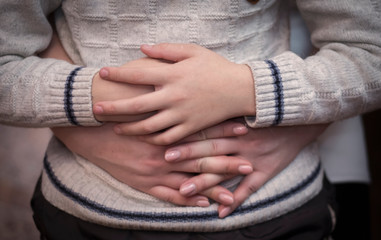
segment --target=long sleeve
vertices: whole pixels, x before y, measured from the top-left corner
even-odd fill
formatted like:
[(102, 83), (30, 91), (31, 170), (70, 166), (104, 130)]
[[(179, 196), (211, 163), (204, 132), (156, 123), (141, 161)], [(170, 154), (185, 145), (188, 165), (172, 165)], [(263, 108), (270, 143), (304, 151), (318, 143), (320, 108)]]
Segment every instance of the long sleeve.
[(14, 1), (0, 0), (0, 7), (2, 11), (0, 18), (0, 123), (29, 127), (37, 127), (83, 125), (89, 126), (94, 125), (99, 125), (92, 113), (91, 98), (91, 83), (94, 75), (98, 69), (76, 66), (63, 61), (51, 59), (40, 59), (36, 55), (47, 47), (51, 39), (52, 29), (46, 17), (61, 5), (61, 0), (36, 0)]
[(265, 61), (257, 61), (248, 63), (252, 70), (255, 83), (257, 112), (255, 118), (247, 117), (247, 121), (251, 127), (263, 127), (275, 125), (297, 125), (329, 122), (346, 118), (374, 110), (381, 107), (381, 17), (379, 2), (374, 1), (356, 0), (344, 1), (298, 0), (297, 5), (311, 33), (311, 40), (315, 47), (319, 49), (318, 53), (305, 59), (301, 58), (290, 52), (286, 52)]

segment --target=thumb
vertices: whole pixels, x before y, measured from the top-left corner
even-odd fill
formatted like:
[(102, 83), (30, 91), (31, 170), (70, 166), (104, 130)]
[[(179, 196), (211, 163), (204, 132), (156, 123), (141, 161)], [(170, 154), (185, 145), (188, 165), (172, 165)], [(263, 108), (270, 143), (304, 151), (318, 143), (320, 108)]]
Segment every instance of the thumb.
[(141, 46), (141, 51), (149, 57), (154, 58), (166, 60), (174, 62), (178, 62), (184, 60), (193, 56), (199, 51), (201, 47), (193, 44), (166, 43), (160, 43), (162, 44), (153, 45), (149, 45), (145, 44)]

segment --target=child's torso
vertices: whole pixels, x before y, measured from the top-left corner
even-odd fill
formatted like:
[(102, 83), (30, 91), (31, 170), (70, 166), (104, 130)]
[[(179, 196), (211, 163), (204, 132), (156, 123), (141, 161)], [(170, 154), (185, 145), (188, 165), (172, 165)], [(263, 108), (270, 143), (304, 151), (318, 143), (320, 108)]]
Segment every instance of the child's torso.
[(67, 29), (58, 27), (58, 31), (68, 31), (64, 34), (60, 34), (65, 46), (65, 41), (71, 41), (70, 46), (74, 46), (83, 64), (89, 66), (112, 65), (121, 65), (127, 61), (143, 57), (139, 50), (140, 45), (146, 43), (152, 44), (163, 42), (195, 43), (210, 48), (234, 62), (245, 62), (251, 60), (263, 59), (280, 53), (288, 48), (288, 26), (286, 6), (282, 1), (270, 0), (259, 1), (255, 4), (245, 0), (209, 0), (157, 1), (147, 0), (135, 1), (111, 0), (107, 1), (101, 0), (86, 1), (74, 0), (67, 0), (62, 3), (62, 8), (65, 18), (58, 17), (57, 21), (65, 24)]

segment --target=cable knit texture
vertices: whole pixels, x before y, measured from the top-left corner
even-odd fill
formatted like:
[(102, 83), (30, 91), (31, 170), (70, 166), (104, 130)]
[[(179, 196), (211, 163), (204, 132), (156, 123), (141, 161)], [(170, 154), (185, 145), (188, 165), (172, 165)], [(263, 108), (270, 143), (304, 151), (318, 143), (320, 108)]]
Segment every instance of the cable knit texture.
[[(144, 43), (152, 44), (162, 42), (195, 43), (211, 49), (236, 63), (244, 63), (251, 67), (255, 84), (256, 100), (256, 116), (247, 117), (248, 124), (253, 127), (261, 127), (324, 122), (341, 119), (378, 108), (381, 104), (381, 47), (380, 7), (377, 1), (365, 1), (299, 0), (297, 4), (311, 32), (313, 44), (322, 51), (304, 60), (288, 51), (288, 36), (287, 1), (275, 0), (262, 0), (255, 4), (245, 0), (182, 0), (172, 1), (143, 0), (139, 1), (125, 0), (29, 0), (19, 4), (15, 1), (0, 0), (1, 14), (0, 19), (0, 119), (2, 123), (31, 127), (80, 125), (85, 126), (99, 125), (91, 112), (91, 80), (100, 67), (107, 65), (117, 66), (143, 56), (138, 47)], [(181, 207), (163, 202), (118, 182), (101, 169), (70, 152), (53, 137), (46, 155), (42, 180), (42, 191), (47, 200), (60, 209), (87, 221), (113, 227), (133, 229), (187, 231), (220, 231), (238, 228), (266, 221), (291, 211), (305, 203), (321, 190), (323, 173), (320, 166), (317, 150), (314, 144), (305, 148), (290, 165), (257, 192), (251, 195), (240, 208), (227, 218), (219, 219), (217, 213), (217, 204), (212, 204), (209, 208)], [(52, 31), (46, 16), (54, 12), (58, 31), (62, 44), (76, 65), (53, 59), (39, 59), (36, 55), (48, 46)]]

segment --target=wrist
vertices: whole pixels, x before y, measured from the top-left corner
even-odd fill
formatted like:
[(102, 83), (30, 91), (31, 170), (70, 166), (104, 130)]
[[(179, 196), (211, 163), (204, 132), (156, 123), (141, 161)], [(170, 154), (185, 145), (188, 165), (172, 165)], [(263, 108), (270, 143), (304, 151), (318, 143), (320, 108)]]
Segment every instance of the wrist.
[(92, 82), (91, 94), (92, 98), (92, 105), (94, 106), (96, 102), (102, 101), (102, 86), (101, 82), (102, 80), (99, 74), (99, 70), (98, 73), (97, 71), (93, 77)]
[(250, 67), (245, 64), (240, 64), (238, 65), (239, 69), (238, 80), (241, 84), (240, 89), (241, 89), (240, 98), (240, 106), (239, 106), (242, 112), (241, 116), (252, 116), (256, 114), (256, 107), (254, 78), (251, 70)]

